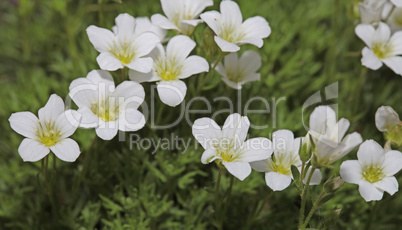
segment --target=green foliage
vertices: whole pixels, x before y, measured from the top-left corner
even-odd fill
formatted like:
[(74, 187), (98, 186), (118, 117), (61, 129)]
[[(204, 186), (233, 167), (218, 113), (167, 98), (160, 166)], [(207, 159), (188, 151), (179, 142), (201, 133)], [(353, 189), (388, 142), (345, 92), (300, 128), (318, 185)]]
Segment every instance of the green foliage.
[[(79, 77), (84, 77), (90, 70), (98, 68), (96, 61), (97, 53), (88, 40), (85, 30), (91, 24), (109, 28), (114, 24), (114, 18), (120, 13), (126, 12), (136, 16), (147, 16), (162, 12), (158, 1), (56, 0), (2, 0), (0, 4), (0, 169), (0, 229), (215, 229), (217, 225), (227, 229), (296, 229), (300, 200), (298, 191), (292, 186), (282, 192), (273, 192), (266, 186), (263, 174), (254, 172), (243, 182), (235, 179), (230, 197), (222, 200), (222, 215), (215, 219), (215, 198), (213, 193), (219, 168), (214, 164), (204, 165), (199, 161), (203, 150), (193, 141), (188, 150), (159, 150), (153, 155), (153, 149), (131, 149), (128, 142), (97, 140), (92, 150), (88, 151), (95, 134), (93, 130), (78, 130), (73, 137), (79, 142), (82, 153), (75, 163), (56, 162), (56, 170), (49, 169), (47, 180), (41, 172), (41, 163), (23, 163), (17, 152), (22, 137), (11, 130), (8, 119), (12, 112), (29, 111), (36, 113), (46, 102), (50, 94), (55, 93), (66, 99), (70, 82)], [(270, 101), (270, 114), (247, 114), (254, 125), (268, 124), (267, 129), (250, 129), (250, 137), (271, 137), (271, 133), (278, 129), (290, 129), (298, 136), (304, 136), (306, 132), (303, 126), (313, 108), (303, 111), (302, 106), (309, 96), (335, 82), (339, 82), (339, 96), (337, 100), (322, 101), (322, 104), (338, 103), (338, 114), (351, 120), (351, 129), (360, 132), (364, 139), (374, 139), (380, 143), (385, 143), (384, 137), (376, 129), (374, 122), (375, 110), (382, 105), (390, 105), (401, 115), (401, 90), (402, 78), (385, 68), (363, 74), (359, 53), (364, 45), (354, 34), (354, 18), (351, 14), (352, 2), (345, 0), (332, 0), (328, 1), (238, 0), (244, 18), (260, 14), (269, 21), (273, 32), (259, 51), (262, 57), (261, 82), (248, 83), (241, 92), (242, 101), (237, 100), (237, 92), (225, 86), (215, 72), (208, 82), (202, 82), (201, 77), (193, 77), (186, 80), (189, 89), (186, 99), (187, 103), (193, 96), (204, 96), (213, 103), (210, 114), (189, 114), (190, 122), (200, 117), (209, 116), (219, 109), (230, 109), (224, 101), (213, 102), (213, 98), (223, 95), (229, 96), (242, 106), (233, 110), (243, 113), (246, 100), (254, 96), (260, 96)], [(361, 198), (355, 185), (346, 184), (332, 197), (327, 197), (311, 221), (311, 227), (334, 229), (366, 229), (369, 221), (372, 229), (398, 229), (402, 219), (402, 196), (398, 194), (387, 196), (373, 208)], [(195, 37), (201, 45), (195, 51), (212, 62), (218, 49), (212, 41), (211, 31), (201, 24), (195, 32)], [(185, 121), (170, 130), (154, 130), (149, 125), (137, 133), (142, 137), (169, 137), (171, 133), (184, 138), (192, 137), (191, 128)], [(166, 124), (177, 119), (181, 108), (163, 108), (161, 101), (156, 101), (156, 113), (160, 113), (158, 124)], [(321, 186), (313, 186), (309, 194), (308, 210), (321, 191)], [(325, 180), (338, 174), (340, 162), (336, 162), (333, 170), (322, 169)], [(229, 191), (230, 173), (222, 175), (221, 192)], [(258, 110), (267, 109), (265, 104), (254, 102), (248, 108)], [(206, 109), (205, 104), (198, 102), (190, 105), (190, 109)], [(220, 125), (230, 112), (226, 111), (215, 118)], [(152, 84), (143, 84), (148, 96)], [(257, 48), (246, 45), (241, 51)], [(353, 152), (345, 158), (356, 159)], [(213, 9), (218, 9), (219, 2), (215, 1)]]

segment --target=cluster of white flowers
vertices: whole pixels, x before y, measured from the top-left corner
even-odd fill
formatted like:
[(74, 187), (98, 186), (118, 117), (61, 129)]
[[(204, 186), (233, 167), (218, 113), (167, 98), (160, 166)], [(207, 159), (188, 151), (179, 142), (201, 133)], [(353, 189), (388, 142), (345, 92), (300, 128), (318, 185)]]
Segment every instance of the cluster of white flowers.
[[(220, 12), (214, 11), (202, 12), (205, 8), (214, 5), (212, 0), (160, 0), (166, 17), (157, 13), (150, 18), (135, 18), (128, 14), (121, 14), (116, 17), (114, 27), (110, 30), (91, 25), (86, 29), (89, 40), (100, 54), (96, 59), (101, 69), (90, 71), (86, 77), (74, 80), (69, 86), (69, 95), (78, 107), (77, 111), (66, 108), (62, 99), (56, 95), (51, 95), (46, 105), (38, 111), (39, 118), (29, 112), (13, 113), (9, 119), (12, 129), (25, 137), (18, 150), (24, 161), (37, 161), (48, 155), (50, 150), (61, 160), (71, 162), (76, 160), (80, 153), (79, 145), (69, 137), (79, 128), (94, 128), (97, 136), (104, 140), (110, 140), (116, 136), (118, 131), (137, 131), (145, 126), (145, 117), (138, 109), (144, 101), (145, 95), (141, 82), (157, 82), (157, 90), (162, 103), (173, 107), (182, 103), (186, 95), (187, 87), (183, 79), (202, 73), (216, 70), (228, 86), (239, 90), (245, 83), (261, 79), (258, 70), (262, 64), (260, 54), (250, 50), (238, 54), (241, 45), (248, 44), (261, 48), (264, 40), (271, 32), (268, 22), (260, 16), (252, 17), (244, 21), (238, 4), (233, 1), (225, 0), (220, 3)], [(302, 175), (303, 182), (312, 185), (320, 184), (322, 177), (320, 168), (329, 166), (343, 157), (364, 141), (357, 132), (345, 135), (351, 123), (346, 119), (337, 120), (335, 111), (330, 106), (318, 106), (310, 116), (310, 127), (305, 138), (295, 138), (291, 130), (279, 130), (273, 133), (272, 141), (265, 137), (246, 139), (250, 123), (247, 117), (234, 113), (227, 118), (222, 128), (209, 118), (197, 119), (192, 128), (193, 135), (205, 150), (201, 158), (202, 163), (207, 164), (214, 161), (226, 168), (233, 175), (242, 181), (254, 170), (265, 173), (266, 184), (274, 191), (280, 191), (288, 187), (294, 178), (292, 174), (292, 166), (296, 167)], [(402, 153), (391, 149), (391, 143), (402, 144), (402, 126), (397, 113), (391, 107), (380, 107), (376, 115), (376, 125), (380, 131), (385, 133), (389, 142), (384, 149), (372, 140), (365, 141), (358, 150), (358, 160), (346, 161), (341, 164), (340, 174), (346, 182), (358, 184), (360, 193), (366, 201), (382, 199), (384, 190), (392, 195), (398, 190), (398, 183), (394, 176), (402, 167)], [(363, 24), (356, 26), (356, 34), (368, 45), (363, 50), (362, 64), (372, 69), (379, 69), (383, 63), (402, 76), (402, 42), (402, 36), (400, 15), (402, 0), (367, 0), (359, 5)], [(219, 57), (212, 66), (202, 57), (195, 55), (189, 56), (197, 44), (190, 37), (194, 32), (197, 25), (204, 22), (215, 33), (214, 40), (219, 48)], [(129, 68), (128, 75), (116, 86), (110, 71)], [(167, 30), (175, 30), (178, 35), (166, 39)], [(311, 153), (306, 157), (301, 154), (303, 148)], [(386, 19), (387, 24), (380, 19)]]
[(357, 35), (367, 46), (362, 51), (362, 64), (368, 68), (374, 70), (378, 70), (384, 64), (387, 66), (397, 74), (402, 75), (402, 48), (402, 1), (398, 0), (365, 0), (359, 3), (359, 8), (362, 24), (357, 25), (355, 31)]
[[(250, 124), (248, 117), (232, 114), (227, 119), (221, 129), (211, 118), (201, 118), (195, 121), (192, 131), (195, 138), (205, 150), (201, 158), (201, 163), (208, 164), (214, 161), (219, 165), (223, 165), (231, 174), (242, 181), (251, 173), (251, 169), (265, 173), (265, 179), (268, 187), (275, 191), (282, 191), (291, 184), (293, 177), (291, 167), (296, 166), (301, 171), (305, 170), (307, 175), (311, 174), (309, 185), (317, 185), (321, 183), (322, 177), (320, 167), (328, 166), (340, 159), (363, 142), (361, 135), (355, 132), (345, 136), (350, 124), (347, 119), (341, 118), (337, 123), (335, 111), (330, 106), (318, 106), (310, 116), (310, 128), (305, 138), (294, 138), (294, 134), (289, 130), (279, 130), (273, 133), (272, 141), (264, 137), (250, 139), (245, 141)], [(360, 193), (366, 201), (380, 200), (384, 191), (392, 195), (398, 190), (398, 184), (394, 176), (402, 167), (402, 153), (389, 149), (385, 150), (373, 140), (367, 140), (360, 147), (358, 151), (358, 160), (349, 160), (342, 163), (340, 171), (341, 176), (346, 182), (358, 184)], [(376, 125), (382, 131), (394, 130), (397, 125), (401, 123), (396, 113), (389, 107), (381, 107), (376, 114)], [(303, 161), (312, 163), (302, 170), (301, 149), (301, 144), (309, 144), (307, 138), (311, 138), (313, 147), (311, 148), (312, 155), (310, 159)], [(307, 177), (303, 177), (303, 182), (307, 184)], [(315, 172), (311, 172), (314, 167)]]
[[(222, 76), (224, 82), (238, 90), (244, 82), (257, 80), (261, 77), (256, 72), (261, 65), (261, 59), (258, 53), (251, 51), (245, 51), (239, 61), (235, 52), (239, 51), (242, 44), (252, 44), (258, 47), (263, 45), (263, 38), (268, 37), (271, 31), (267, 21), (261, 17), (254, 17), (243, 21), (239, 6), (235, 2), (226, 0), (221, 2), (221, 13), (214, 11), (202, 13), (206, 7), (213, 6), (213, 0), (161, 0), (162, 8), (166, 16), (155, 14), (150, 19), (145, 17), (136, 18), (126, 13), (118, 15), (115, 19), (115, 25), (110, 30), (92, 25), (86, 29), (89, 40), (100, 54), (96, 58), (101, 70), (93, 70), (84, 78), (78, 78), (70, 84), (69, 95), (78, 107), (78, 111), (66, 110), (61, 98), (55, 95), (51, 96), (46, 106), (39, 111), (39, 119), (29, 112), (15, 113), (9, 119), (11, 126), (14, 130), (27, 138), (21, 144), (19, 152), (24, 161), (38, 161), (48, 154), (50, 150), (63, 161), (74, 161), (81, 154), (77, 143), (67, 137), (73, 134), (77, 128), (95, 128), (96, 135), (104, 140), (110, 140), (116, 136), (118, 131), (136, 131), (144, 127), (146, 121), (142, 113), (138, 111), (145, 98), (145, 92), (140, 83), (156, 81), (159, 97), (164, 104), (174, 107), (183, 102), (187, 89), (184, 79), (197, 74), (210, 71), (210, 65), (202, 56), (190, 55), (197, 43), (190, 38), (198, 24), (205, 22), (216, 33), (215, 40), (220, 49), (220, 56), (225, 57), (225, 68), (217, 59), (211, 72), (216, 69)], [(112, 76), (108, 71), (115, 71), (121, 69), (130, 69), (117, 86)], [(169, 29), (175, 30), (179, 34), (171, 38), (165, 38)]]

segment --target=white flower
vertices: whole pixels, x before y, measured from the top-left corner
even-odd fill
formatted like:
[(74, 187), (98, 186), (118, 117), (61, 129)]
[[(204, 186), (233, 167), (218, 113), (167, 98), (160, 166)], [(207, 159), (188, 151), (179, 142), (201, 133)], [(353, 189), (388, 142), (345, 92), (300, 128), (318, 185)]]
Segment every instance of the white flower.
[(106, 29), (91, 25), (86, 30), (90, 41), (98, 52), (101, 52), (97, 58), (97, 61), (101, 69), (105, 70), (112, 71), (126, 67), (141, 72), (148, 72), (151, 70), (153, 62), (151, 58), (144, 56), (150, 53), (160, 41), (158, 36), (151, 32), (143, 32), (139, 34), (135, 34), (136, 23), (135, 18), (127, 14), (120, 14), (115, 18), (116, 26), (114, 29), (114, 33)]
[(129, 73), (130, 79), (137, 82), (148, 82), (159, 81), (157, 88), (158, 93), (162, 102), (170, 106), (177, 106), (183, 101), (187, 90), (186, 84), (181, 80), (202, 72), (205, 72), (209, 70), (209, 63), (203, 58), (195, 55), (188, 57), (188, 56), (195, 47), (196, 43), (188, 37), (183, 35), (179, 35), (172, 38), (169, 42), (165, 51), (164, 47), (159, 43), (149, 56), (154, 59), (153, 70), (149, 73), (143, 73), (132, 70)]
[(391, 31), (395, 33), (395, 32), (400, 31), (402, 30), (402, 7), (398, 8), (395, 8), (390, 15), (387, 21), (387, 23), (390, 27)]
[(366, 140), (360, 147), (357, 153), (358, 160), (350, 160), (343, 162), (340, 168), (340, 174), (343, 180), (350, 183), (359, 185), (359, 191), (361, 195), (366, 201), (381, 200), (383, 196), (384, 191), (392, 195), (398, 191), (398, 182), (394, 176), (402, 167), (402, 153), (398, 151), (391, 151), (385, 152), (383, 148), (376, 142), (372, 140)]
[(130, 81), (124, 81), (115, 88), (113, 79), (109, 72), (101, 70), (94, 70), (87, 74), (87, 78), (79, 78), (73, 81), (69, 87), (70, 91), (69, 94), (72, 99), (79, 107), (78, 112), (83, 116), (79, 127), (86, 128), (96, 128), (96, 133), (102, 140), (109, 140), (116, 136), (118, 130), (125, 131), (136, 131), (142, 128), (145, 124), (145, 119), (142, 113), (137, 110), (143, 101), (145, 96), (143, 87), (138, 83)]
[(402, 57), (397, 55), (402, 55), (402, 31), (394, 33), (391, 38), (391, 32), (389, 27), (387, 24), (380, 22), (378, 27), (376, 30), (372, 25), (366, 24), (361, 24), (356, 27), (355, 31), (357, 35), (366, 43), (367, 47), (364, 48), (362, 52), (362, 64), (367, 67), (371, 69), (376, 70), (380, 68), (384, 63), (397, 74), (402, 75)]
[(244, 180), (251, 172), (251, 167), (249, 162), (257, 161), (266, 159), (271, 156), (272, 152), (271, 141), (266, 138), (255, 138), (245, 141), (250, 124), (249, 119), (245, 116), (241, 116), (238, 114), (231, 114), (226, 120), (222, 129), (210, 118), (201, 118), (196, 120), (192, 128), (192, 131), (195, 138), (202, 146), (205, 150), (200, 161), (205, 164), (207, 164), (216, 160), (223, 164), (229, 172), (240, 180)]
[(215, 33), (216, 35), (214, 38), (217, 44), (223, 52), (236, 52), (240, 50), (239, 45), (246, 44), (251, 44), (261, 48), (263, 44), (263, 39), (269, 36), (271, 32), (268, 22), (263, 17), (257, 16), (249, 18), (243, 22), (242, 15), (238, 5), (236, 2), (227, 0), (220, 3), (220, 7), (221, 13), (214, 11), (205, 12), (200, 16)]
[(53, 93), (50, 97), (46, 105), (38, 111), (39, 119), (32, 112), (22, 112), (14, 113), (10, 116), (9, 121), (12, 129), (25, 137), (19, 147), (18, 151), (23, 160), (32, 162), (40, 160), (49, 154), (50, 150), (61, 160), (69, 162), (74, 162), (80, 154), (80, 150), (78, 144), (73, 140), (67, 137), (72, 135), (77, 128), (81, 118), (80, 114), (76, 111), (72, 110), (65, 110), (64, 102), (60, 97)]
[(366, 0), (364, 1), (359, 3), (359, 10), (361, 19), (361, 23), (366, 24), (370, 24), (377, 23), (381, 21), (381, 18), (384, 7), (387, 2), (387, 0)]
[(392, 107), (388, 106), (382, 106), (376, 111), (375, 118), (375, 123), (378, 130), (382, 132), (388, 132), (392, 131), (394, 127), (400, 123), (399, 115), (394, 111)]
[[(167, 34), (167, 32), (166, 30), (161, 28), (158, 26), (154, 25), (148, 17), (139, 17), (135, 18), (135, 23), (134, 36), (137, 36), (143, 33), (147, 32), (151, 32), (158, 36), (161, 42), (164, 40)], [(112, 30), (117, 37), (118, 32), (117, 27), (117, 26), (113, 26), (112, 29)]]
[(330, 106), (318, 106), (313, 112), (310, 117), (310, 129), (309, 131), (315, 145), (315, 149), (313, 151), (315, 162), (318, 166), (329, 165), (343, 157), (363, 141), (361, 135), (356, 132), (351, 134), (345, 135), (351, 123), (346, 118), (341, 118), (337, 123), (335, 111)]
[(391, 0), (392, 3), (397, 7), (402, 7), (402, 0)]
[[(251, 167), (255, 170), (261, 172), (265, 172), (265, 179), (268, 186), (274, 191), (281, 191), (286, 188), (290, 185), (293, 178), (291, 170), (291, 166), (294, 165), (300, 168), (301, 166), (301, 161), (299, 157), (300, 138), (295, 139), (293, 133), (288, 130), (279, 130), (273, 133), (273, 156), (267, 159), (261, 161), (251, 162)], [(316, 169), (310, 182), (310, 185), (316, 185), (320, 183), (322, 177), (320, 171)], [(310, 172), (310, 167), (307, 176)], [(306, 179), (304, 182), (306, 183)]]
[(188, 35), (190, 36), (193, 32), (195, 28), (203, 20), (197, 19), (201, 12), (207, 7), (213, 5), (213, 0), (161, 0), (162, 9), (167, 17), (160, 14), (156, 14), (151, 17), (152, 23), (164, 29), (172, 29), (177, 31), (182, 34)]
[(231, 53), (225, 56), (224, 61), (224, 65), (221, 63), (218, 64), (216, 68), (217, 72), (222, 76), (222, 80), (229, 86), (235, 89), (241, 89), (243, 84), (248, 83), (246, 82), (256, 81), (260, 80), (260, 74), (255, 72), (261, 67), (261, 57), (257, 52), (253, 51), (247, 51), (242, 54), (239, 60), (237, 53)]

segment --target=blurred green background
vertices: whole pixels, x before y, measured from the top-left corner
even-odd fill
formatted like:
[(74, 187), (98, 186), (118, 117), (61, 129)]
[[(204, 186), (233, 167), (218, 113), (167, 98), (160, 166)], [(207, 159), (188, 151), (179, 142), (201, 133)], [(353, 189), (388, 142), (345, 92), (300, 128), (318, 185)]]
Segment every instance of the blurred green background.
[[(0, 8), (0, 229), (214, 229), (222, 225), (224, 229), (296, 229), (300, 199), (294, 187), (274, 193), (265, 185), (263, 174), (254, 171), (243, 183), (236, 179), (230, 199), (224, 201), (224, 215), (214, 215), (214, 193), (207, 192), (214, 187), (217, 174), (217, 165), (203, 165), (200, 161), (202, 150), (194, 142), (185, 154), (178, 150), (158, 151), (153, 155), (153, 149), (129, 150), (129, 142), (108, 141), (96, 141), (91, 152), (86, 152), (95, 134), (94, 130), (78, 130), (72, 137), (80, 143), (82, 154), (75, 163), (56, 162), (56, 170), (49, 169), (49, 179), (42, 176), (40, 163), (24, 163), (18, 154), (18, 147), (23, 138), (11, 129), (8, 120), (12, 112), (29, 111), (37, 114), (38, 109), (44, 106), (51, 93), (66, 98), (70, 82), (79, 77), (85, 77), (90, 70), (99, 68), (95, 59), (98, 54), (88, 39), (85, 30), (90, 25), (112, 28), (116, 15), (125, 12), (135, 17), (163, 13), (159, 1), (124, 0), (120, 2), (103, 0), (1, 0)], [(360, 52), (365, 45), (354, 35), (354, 28), (358, 20), (353, 10), (353, 2), (348, 0), (308, 0), (294, 1), (272, 0), (238, 0), (244, 18), (260, 15), (267, 19), (273, 31), (259, 51), (262, 57), (261, 82), (248, 83), (241, 92), (244, 101), (256, 95), (268, 99), (286, 97), (277, 107), (275, 127), (272, 115), (248, 115), (253, 124), (268, 124), (269, 128), (249, 131), (250, 137), (269, 136), (277, 129), (290, 129), (298, 136), (305, 135), (301, 117), (303, 104), (309, 96), (335, 82), (339, 82), (339, 97), (322, 104), (338, 103), (339, 117), (345, 117), (351, 121), (349, 132), (355, 130), (361, 133), (364, 139), (374, 139), (382, 145), (386, 142), (374, 125), (375, 110), (382, 105), (389, 105), (402, 115), (402, 78), (385, 67), (378, 71), (369, 71), (363, 75)], [(399, 229), (402, 222), (402, 196), (400, 192), (391, 197), (387, 194), (374, 206), (365, 202), (358, 193), (357, 186), (346, 184), (331, 201), (318, 210), (311, 223), (312, 228), (347, 229), (379, 229)], [(191, 137), (191, 128), (185, 121), (168, 130), (153, 130), (149, 125), (137, 133), (144, 137), (170, 137), (171, 133), (183, 137)], [(224, 94), (235, 99), (236, 91), (226, 87), (215, 73), (211, 85), (217, 84), (213, 89), (203, 88), (200, 94), (211, 100)], [(181, 108), (163, 108), (158, 100), (156, 107), (163, 111), (159, 124), (165, 124), (176, 119)], [(197, 76), (186, 80), (189, 89), (187, 102), (197, 89)], [(325, 178), (338, 173), (340, 162), (336, 162), (334, 171), (323, 169)], [(206, 34), (208, 30), (202, 25), (195, 30), (197, 39)], [(336, 209), (343, 209), (336, 223), (330, 214)], [(223, 191), (229, 186), (229, 175), (225, 174), (222, 180)], [(214, 103), (211, 111), (227, 108), (225, 104)], [(217, 124), (222, 124), (228, 113), (217, 116)], [(320, 187), (314, 187), (311, 193), (313, 197), (320, 193)], [(190, 116), (192, 121), (201, 116), (210, 116), (210, 114), (195, 114)], [(356, 159), (356, 150), (344, 158)], [(251, 108), (262, 109), (262, 104), (254, 103)], [(218, 9), (219, 1), (215, 1), (214, 6), (207, 9)], [(146, 91), (150, 92), (151, 84), (144, 84)], [(195, 108), (206, 108), (200, 102)], [(305, 120), (313, 108), (312, 106), (305, 115)], [(201, 45), (208, 43), (209, 36)], [(402, 182), (400, 174), (397, 179)]]

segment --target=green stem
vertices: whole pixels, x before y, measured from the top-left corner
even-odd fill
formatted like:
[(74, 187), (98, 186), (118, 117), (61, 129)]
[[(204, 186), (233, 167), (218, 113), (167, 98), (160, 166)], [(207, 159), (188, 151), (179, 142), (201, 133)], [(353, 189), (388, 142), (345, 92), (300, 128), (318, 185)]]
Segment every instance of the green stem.
[(231, 176), (230, 179), (230, 184), (227, 195), (227, 199), (225, 200), (229, 200), (231, 195), (232, 190), (234, 181), (234, 176)]
[(48, 176), (48, 172), (47, 174), (48, 168), (48, 163), (49, 159), (47, 158), (49, 158), (48, 154), (45, 158), (45, 165), (44, 172), (46, 180), (47, 182)]
[(123, 69), (121, 69), (118, 79), (118, 84), (122, 83), (123, 82), (127, 79), (127, 70), (125, 66)]
[(302, 162), (301, 172), (300, 175), (299, 188), (302, 189), (303, 187), (304, 174), (305, 168), (305, 162)]
[(367, 220), (365, 229), (368, 230), (370, 230), (372, 225), (372, 223), (374, 220), (375, 208), (377, 203), (378, 202), (374, 201), (371, 203), (370, 212), (370, 213), (368, 217), (368, 220)]
[(217, 180), (215, 190), (215, 194), (216, 204), (219, 203), (220, 199), (219, 198), (219, 194), (220, 184), (222, 173), (222, 169), (219, 169)]
[(325, 194), (325, 193), (323, 190), (317, 199), (314, 203), (312, 208), (309, 213), (304, 223), (301, 227), (300, 229), (304, 229), (308, 224), (316, 210), (321, 206), (319, 205), (321, 200)]
[(304, 229), (303, 225), (304, 215), (306, 203), (308, 190), (311, 179), (314, 171), (315, 171), (316, 167), (312, 166), (311, 170), (303, 190), (302, 191), (302, 196), (300, 212), (299, 221), (299, 229), (302, 230)]
[(56, 170), (56, 159), (55, 154), (52, 154), (53, 164), (53, 172), (57, 171)]
[(98, 14), (99, 18), (99, 25), (102, 26), (103, 26), (103, 5), (102, 0), (98, 0), (99, 10)]

